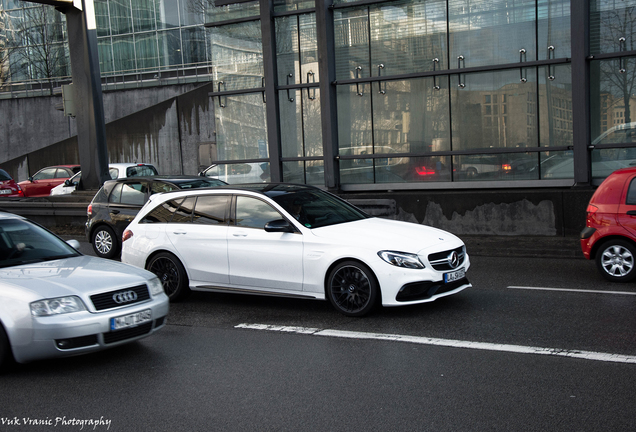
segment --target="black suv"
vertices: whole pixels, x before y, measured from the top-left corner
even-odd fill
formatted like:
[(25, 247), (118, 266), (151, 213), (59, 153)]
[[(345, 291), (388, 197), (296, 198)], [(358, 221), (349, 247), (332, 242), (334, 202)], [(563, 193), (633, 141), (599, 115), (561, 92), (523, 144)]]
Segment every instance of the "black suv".
[(113, 258), (119, 255), (121, 250), (121, 238), (125, 229), (152, 194), (182, 189), (213, 187), (228, 184), (220, 180), (198, 176), (154, 176), (150, 177), (135, 177), (106, 181), (103, 186), (97, 193), (87, 209), (88, 219), (86, 223), (86, 238), (92, 245), (97, 256), (105, 258)]

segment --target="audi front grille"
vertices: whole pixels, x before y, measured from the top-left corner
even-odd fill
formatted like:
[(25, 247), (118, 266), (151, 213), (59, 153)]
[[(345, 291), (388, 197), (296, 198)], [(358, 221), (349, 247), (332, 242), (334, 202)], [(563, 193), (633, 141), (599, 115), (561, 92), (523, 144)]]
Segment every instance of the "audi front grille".
[(96, 310), (98, 311), (125, 306), (145, 301), (150, 299), (150, 295), (146, 284), (133, 287), (124, 288), (114, 291), (92, 295), (90, 298)]

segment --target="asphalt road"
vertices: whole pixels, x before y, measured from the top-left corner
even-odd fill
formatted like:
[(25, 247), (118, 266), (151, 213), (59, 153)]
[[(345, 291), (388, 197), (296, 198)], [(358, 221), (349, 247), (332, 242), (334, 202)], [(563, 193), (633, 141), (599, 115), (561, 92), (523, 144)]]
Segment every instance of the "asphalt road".
[[(474, 288), (429, 304), (382, 310), (359, 320), (338, 315), (327, 302), (193, 292), (185, 301), (172, 305), (168, 324), (161, 332), (142, 341), (94, 355), (18, 365), (0, 377), (0, 430), (232, 431), (636, 431), (635, 389), (636, 381), (636, 284), (612, 284), (602, 281), (591, 262), (578, 259), (505, 258), (475, 257), (469, 275)], [(48, 424), (34, 427), (33, 420)]]

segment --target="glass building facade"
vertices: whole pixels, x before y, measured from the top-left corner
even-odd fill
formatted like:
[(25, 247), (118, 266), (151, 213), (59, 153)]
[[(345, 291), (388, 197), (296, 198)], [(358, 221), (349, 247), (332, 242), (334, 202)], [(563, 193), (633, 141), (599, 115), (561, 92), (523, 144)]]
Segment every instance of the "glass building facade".
[[(147, 81), (160, 86), (162, 77), (193, 76), (199, 81), (212, 81), (216, 140), (199, 145), (200, 165), (215, 165), (210, 172), (230, 181), (292, 181), (350, 190), (545, 187), (597, 184), (615, 169), (636, 165), (636, 89), (636, 0), (315, 0), (266, 0), (226, 4), (209, 0), (95, 0), (100, 62), (103, 83)], [(28, 12), (44, 8), (17, 1), (1, 0), (3, 23), (1, 43), (15, 46), (16, 29), (31, 19)], [(4, 50), (5, 83), (46, 78), (17, 50)], [(61, 14), (53, 13), (44, 19), (50, 29), (52, 56), (64, 59), (68, 50)], [(69, 75), (68, 62), (59, 61), (52, 76)], [(39, 41), (22, 39), (22, 44), (33, 52)]]

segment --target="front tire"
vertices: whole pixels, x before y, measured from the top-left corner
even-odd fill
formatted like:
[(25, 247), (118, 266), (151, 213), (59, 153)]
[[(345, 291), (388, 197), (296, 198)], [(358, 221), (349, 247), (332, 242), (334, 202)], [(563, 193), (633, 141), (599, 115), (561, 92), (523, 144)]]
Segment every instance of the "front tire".
[(98, 257), (110, 259), (115, 257), (120, 251), (120, 243), (112, 229), (107, 226), (100, 226), (94, 231), (92, 244), (94, 251)]
[(353, 261), (344, 261), (336, 266), (330, 273), (327, 280), (327, 296), (334, 307), (341, 313), (348, 316), (359, 317), (366, 315), (376, 307), (380, 290), (379, 285), (372, 271), (365, 265), (359, 262)]
[(617, 239), (615, 240), (610, 240), (602, 244), (596, 255), (596, 260), (597, 266), (602, 276), (606, 279), (613, 282), (628, 282), (636, 279), (636, 248), (629, 241)]
[(164, 291), (171, 301), (174, 302), (181, 300), (190, 293), (189, 282), (187, 274), (184, 267), (178, 258), (174, 254), (164, 252), (156, 255), (147, 263), (146, 268), (157, 276), (162, 283)]

